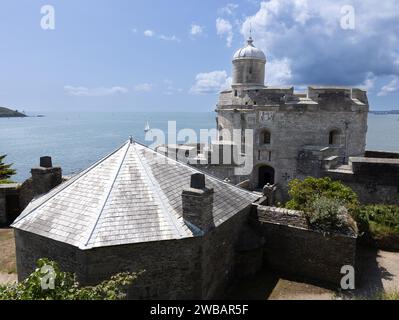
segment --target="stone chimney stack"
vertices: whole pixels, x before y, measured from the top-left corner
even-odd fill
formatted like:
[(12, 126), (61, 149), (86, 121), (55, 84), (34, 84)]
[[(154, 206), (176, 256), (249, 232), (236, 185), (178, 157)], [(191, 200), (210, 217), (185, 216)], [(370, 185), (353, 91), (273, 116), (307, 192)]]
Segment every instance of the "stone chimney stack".
[(183, 218), (189, 226), (192, 225), (200, 229), (204, 234), (214, 228), (213, 213), (213, 200), (214, 190), (206, 188), (205, 183), (205, 174), (197, 173), (191, 176), (191, 181), (190, 188), (188, 188), (182, 192), (182, 196)]
[(52, 160), (50, 156), (40, 157), (40, 167), (31, 169), (32, 178), (32, 182), (34, 197), (47, 193), (54, 188), (62, 183), (62, 169), (59, 167), (52, 167)]

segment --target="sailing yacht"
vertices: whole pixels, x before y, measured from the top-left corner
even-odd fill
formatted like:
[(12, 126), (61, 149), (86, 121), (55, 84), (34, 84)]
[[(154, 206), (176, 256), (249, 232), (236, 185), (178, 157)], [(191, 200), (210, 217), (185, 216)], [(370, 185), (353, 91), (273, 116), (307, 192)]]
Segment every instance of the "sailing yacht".
[(146, 133), (150, 131), (151, 130), (150, 127), (149, 123), (147, 120), (144, 131)]

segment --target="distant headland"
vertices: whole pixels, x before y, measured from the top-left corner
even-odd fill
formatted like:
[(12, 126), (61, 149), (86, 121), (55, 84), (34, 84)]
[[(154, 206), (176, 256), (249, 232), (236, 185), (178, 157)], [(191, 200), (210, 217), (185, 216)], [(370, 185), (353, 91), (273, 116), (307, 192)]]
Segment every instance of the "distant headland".
[(18, 117), (26, 117), (26, 115), (25, 114), (20, 112), (17, 110), (12, 110), (4, 107), (0, 107), (0, 118), (3, 117), (3, 118)]
[(371, 114), (378, 115), (399, 115), (399, 110), (392, 110), (388, 111), (370, 111)]

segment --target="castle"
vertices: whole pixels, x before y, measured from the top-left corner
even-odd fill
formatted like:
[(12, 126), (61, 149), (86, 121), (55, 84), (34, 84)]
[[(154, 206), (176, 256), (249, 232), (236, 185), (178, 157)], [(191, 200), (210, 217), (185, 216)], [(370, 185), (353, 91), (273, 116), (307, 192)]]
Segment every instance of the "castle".
[[(330, 176), (346, 182), (358, 192), (361, 199), (370, 202), (369, 190), (374, 190), (372, 197), (378, 197), (377, 184), (389, 190), (382, 200), (395, 203), (399, 201), (397, 182), (393, 181), (388, 174), (384, 176), (383, 172), (397, 173), (399, 163), (397, 154), (378, 152), (366, 152), (366, 140), (369, 105), (366, 91), (356, 88), (310, 86), (306, 93), (296, 93), (293, 87), (272, 87), (265, 85), (266, 57), (262, 50), (255, 47), (251, 36), (246, 45), (235, 53), (233, 59), (233, 78), (231, 88), (220, 93), (216, 109), (218, 138), (209, 148), (199, 146), (196, 157), (179, 157), (179, 161), (185, 161), (211, 174), (251, 190), (261, 190), (267, 184), (276, 185), (276, 200), (281, 201), (287, 200), (289, 180), (297, 178)], [(210, 161), (213, 153), (227, 149), (240, 154), (251, 152), (250, 172), (243, 175), (237, 174), (236, 169), (242, 165), (232, 161), (225, 163), (221, 155), (218, 164)], [(174, 149), (190, 147), (181, 145), (177, 147), (163, 146), (157, 149), (172, 156), (185, 153)], [(239, 143), (232, 139), (236, 130), (242, 133)], [(246, 141), (246, 129), (252, 132), (251, 142)], [(204, 164), (203, 159), (209, 160)], [(361, 162), (361, 174), (359, 167)]]

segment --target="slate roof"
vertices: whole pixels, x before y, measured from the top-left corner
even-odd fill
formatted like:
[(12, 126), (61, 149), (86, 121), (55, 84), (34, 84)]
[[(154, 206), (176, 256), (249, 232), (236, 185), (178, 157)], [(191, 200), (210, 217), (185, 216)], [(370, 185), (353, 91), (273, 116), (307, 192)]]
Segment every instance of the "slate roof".
[[(84, 250), (98, 247), (187, 238), (195, 236), (183, 221), (181, 196), (183, 189), (189, 187), (191, 175), (200, 171), (186, 165), (170, 159), (138, 143), (128, 141), (124, 145), (89, 168), (31, 203), (15, 221), (12, 227), (72, 245)], [(214, 201), (213, 214), (215, 226), (218, 226), (259, 198), (255, 194), (231, 185), (206, 174), (206, 186), (214, 189)]]

